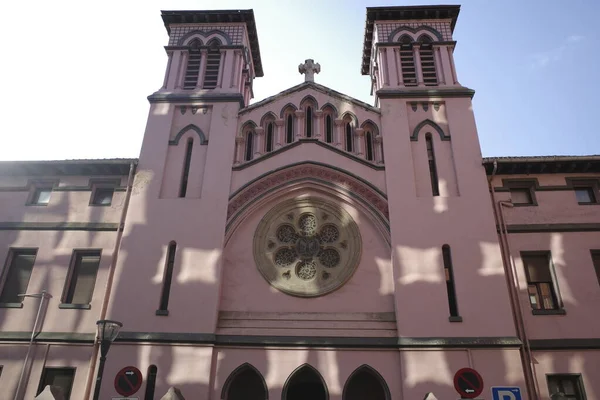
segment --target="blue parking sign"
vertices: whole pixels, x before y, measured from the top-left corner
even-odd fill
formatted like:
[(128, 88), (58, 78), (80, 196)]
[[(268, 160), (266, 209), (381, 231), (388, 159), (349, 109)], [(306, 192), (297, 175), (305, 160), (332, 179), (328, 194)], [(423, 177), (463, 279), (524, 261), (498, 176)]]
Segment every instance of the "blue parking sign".
[(522, 400), (520, 388), (518, 387), (491, 387), (492, 397), (493, 400)]

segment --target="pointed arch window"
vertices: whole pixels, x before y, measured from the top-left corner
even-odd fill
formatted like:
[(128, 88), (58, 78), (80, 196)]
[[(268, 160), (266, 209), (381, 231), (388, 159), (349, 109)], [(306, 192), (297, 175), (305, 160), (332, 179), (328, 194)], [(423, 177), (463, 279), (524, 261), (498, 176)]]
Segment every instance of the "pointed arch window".
[(333, 123), (331, 115), (327, 115), (325, 121), (326, 142), (328, 143), (332, 143), (333, 141)]
[(446, 244), (442, 246), (442, 251), (446, 284), (447, 288), (447, 292), (450, 316), (452, 322), (462, 321), (458, 313), (458, 309), (455, 285), (454, 280), (453, 270), (450, 246)]
[(159, 308), (156, 313), (158, 315), (168, 315), (168, 306), (174, 266), (176, 251), (177, 243), (173, 241), (169, 243), (167, 252), (167, 256), (164, 275), (160, 301)]
[(308, 399), (315, 400), (328, 400), (328, 393), (323, 379), (319, 373), (311, 366), (305, 365), (293, 372), (284, 386), (282, 400), (304, 400)]
[(312, 107), (308, 106), (306, 110), (306, 117), (305, 121), (306, 127), (306, 135), (307, 139), (312, 137), (313, 126)]
[(286, 143), (292, 143), (293, 141), (293, 118), (291, 114), (288, 114), (288, 115), (286, 119)]
[(412, 46), (412, 39), (409, 35), (404, 35), (399, 39), (400, 45), (400, 58), (402, 74), (403, 81), (405, 86), (416, 86), (417, 84), (416, 68), (413, 49)]
[(374, 153), (373, 136), (371, 131), (367, 131), (365, 135), (366, 147), (365, 145), (366, 151), (366, 158), (369, 162), (374, 160)]
[(179, 196), (180, 198), (184, 198), (186, 195), (190, 170), (192, 153), (193, 149), (193, 139), (189, 138), (187, 142), (183, 168)]
[(254, 133), (253, 131), (249, 131), (246, 136), (245, 153), (245, 161), (249, 161), (252, 160), (253, 156), (254, 144)]
[(220, 66), (221, 57), (221, 53), (219, 48), (220, 44), (219, 40), (213, 38), (208, 44), (209, 48), (207, 54), (207, 59), (203, 85), (203, 89), (214, 89), (217, 85)]
[(195, 89), (198, 83), (198, 79), (200, 70), (201, 60), (201, 54), (200, 47), (202, 44), (198, 39), (194, 39), (190, 44), (188, 52), (188, 60), (184, 80), (183, 89), (188, 90)]
[(431, 39), (428, 35), (423, 35), (419, 38), (419, 42), (421, 43), (419, 51), (420, 52), (421, 68), (423, 76), (423, 81), (426, 86), (435, 86), (438, 84), (436, 68), (434, 57), (434, 52)]
[(253, 366), (246, 364), (233, 371), (226, 381), (221, 398), (224, 400), (266, 400), (268, 397), (267, 388), (262, 376)]
[(427, 133), (425, 137), (426, 141), (427, 155), (430, 175), (430, 179), (432, 188), (432, 192), (433, 196), (439, 196), (439, 186), (437, 170), (433, 142), (431, 133)]
[(144, 400), (154, 400), (155, 387), (157, 374), (157, 369), (156, 365), (150, 365), (147, 372), (146, 385)]
[(355, 370), (348, 379), (343, 390), (343, 400), (362, 400), (366, 399), (373, 400), (390, 400), (389, 389), (379, 373), (368, 366), (363, 366)]
[(345, 147), (346, 151), (351, 152), (353, 152), (353, 144), (352, 131), (352, 127), (350, 123), (346, 123), (345, 132)]
[(266, 142), (265, 147), (265, 151), (270, 153), (273, 149), (273, 140), (274, 132), (273, 123), (269, 122), (267, 126)]

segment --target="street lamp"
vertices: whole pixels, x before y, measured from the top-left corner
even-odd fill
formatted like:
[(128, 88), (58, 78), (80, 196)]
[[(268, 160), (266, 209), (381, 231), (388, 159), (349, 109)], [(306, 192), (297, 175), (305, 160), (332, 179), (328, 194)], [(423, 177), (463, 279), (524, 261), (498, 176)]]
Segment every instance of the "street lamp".
[(123, 324), (121, 322), (109, 320), (99, 320), (97, 323), (97, 339), (100, 344), (100, 360), (93, 399), (98, 400), (101, 386), (102, 378), (106, 356), (112, 343), (118, 335), (119, 331)]

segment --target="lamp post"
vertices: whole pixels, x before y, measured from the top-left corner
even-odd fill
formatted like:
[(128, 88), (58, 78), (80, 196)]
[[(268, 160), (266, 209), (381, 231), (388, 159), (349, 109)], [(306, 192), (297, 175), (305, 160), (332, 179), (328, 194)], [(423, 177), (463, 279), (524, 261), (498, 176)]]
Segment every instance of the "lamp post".
[(109, 320), (99, 320), (97, 323), (97, 339), (100, 344), (100, 361), (98, 371), (93, 399), (98, 400), (101, 386), (102, 378), (106, 356), (112, 343), (118, 335), (119, 331), (123, 324), (121, 322)]

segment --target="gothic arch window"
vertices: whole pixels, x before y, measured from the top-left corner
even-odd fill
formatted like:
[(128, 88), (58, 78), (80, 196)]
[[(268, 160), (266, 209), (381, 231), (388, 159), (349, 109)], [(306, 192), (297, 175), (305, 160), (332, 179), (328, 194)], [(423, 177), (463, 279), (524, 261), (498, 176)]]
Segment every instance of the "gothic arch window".
[(186, 145), (186, 149), (184, 158), (184, 162), (181, 181), (180, 186), (179, 197), (183, 199), (186, 195), (189, 177), (193, 147), (193, 138), (188, 138)]
[(286, 143), (292, 143), (293, 141), (293, 134), (294, 136), (293, 129), (293, 117), (291, 113), (287, 115), (286, 120)]
[(317, 370), (312, 367), (312, 366), (305, 364), (294, 371), (287, 380), (284, 386), (282, 396), (282, 400), (304, 400), (308, 399), (315, 400), (328, 400), (328, 391), (324, 380)]
[(423, 81), (426, 86), (434, 86), (438, 85), (436, 67), (434, 57), (434, 52), (432, 44), (432, 39), (428, 35), (424, 34), (419, 37), (418, 42), (421, 44), (419, 49), (421, 62), (421, 68), (423, 76)]
[(342, 400), (390, 400), (389, 388), (379, 373), (369, 366), (363, 365), (354, 371), (347, 380), (343, 390), (343, 395)]
[(186, 90), (190, 90), (195, 89), (198, 83), (198, 79), (200, 70), (201, 60), (201, 55), (200, 46), (202, 46), (202, 42), (198, 39), (193, 39), (189, 44), (188, 54), (188, 58), (186, 70), (183, 87)]
[(413, 49), (412, 45), (413, 39), (409, 35), (405, 34), (400, 37), (399, 41), (400, 45), (400, 59), (402, 74), (403, 81), (405, 86), (417, 86), (417, 81), (416, 68)]
[(250, 130), (251, 131), (248, 131), (246, 135), (245, 152), (245, 158), (244, 156), (245, 161), (249, 161), (252, 160), (253, 156), (254, 148), (254, 132)]
[(327, 114), (325, 118), (325, 140), (328, 144), (333, 142), (333, 120), (331, 115)]
[(353, 274), (360, 260), (361, 244), (359, 229), (353, 219), (343, 208), (319, 198), (287, 199), (269, 211), (260, 222), (255, 233), (253, 249), (255, 264), (262, 275), (273, 287), (287, 294), (303, 297), (314, 297), (326, 294), (342, 286)]
[(427, 156), (430, 174), (430, 179), (432, 188), (432, 192), (433, 196), (439, 196), (439, 186), (436, 161), (433, 142), (431, 133), (426, 133), (425, 137), (426, 141)]
[(173, 273), (177, 246), (175, 241), (171, 241), (168, 246), (167, 252), (167, 256), (165, 265), (165, 269), (159, 307), (157, 311), (157, 315), (168, 315), (168, 306)]
[(365, 145), (366, 153), (366, 158), (369, 162), (374, 160), (374, 148), (373, 135), (371, 131), (367, 131), (364, 137), (365, 137), (366, 147)]
[(312, 137), (313, 129), (313, 119), (312, 108), (313, 107), (309, 106), (306, 108), (305, 127), (305, 133), (307, 138), (311, 138)]
[(224, 385), (221, 398), (224, 400), (268, 400), (268, 392), (265, 381), (260, 373), (252, 366), (246, 363), (233, 371), (227, 379)]
[(346, 151), (351, 152), (353, 152), (353, 131), (352, 126), (350, 122), (345, 123), (345, 147)]
[(267, 125), (266, 133), (265, 148), (265, 152), (270, 152), (273, 150), (274, 132), (274, 126), (273, 122), (269, 122)]
[(215, 38), (208, 43), (209, 48), (207, 52), (207, 56), (206, 67), (204, 76), (203, 89), (212, 89), (216, 88), (218, 80), (220, 66), (221, 56), (220, 47), (221, 41)]

